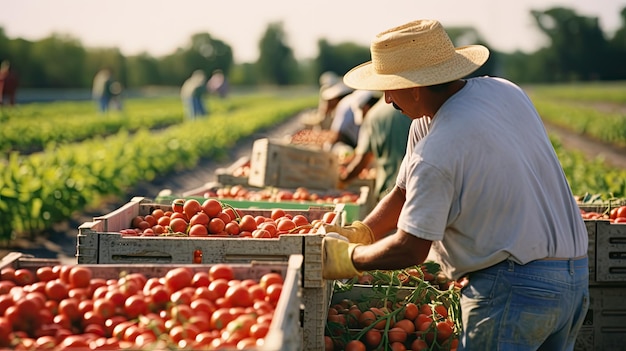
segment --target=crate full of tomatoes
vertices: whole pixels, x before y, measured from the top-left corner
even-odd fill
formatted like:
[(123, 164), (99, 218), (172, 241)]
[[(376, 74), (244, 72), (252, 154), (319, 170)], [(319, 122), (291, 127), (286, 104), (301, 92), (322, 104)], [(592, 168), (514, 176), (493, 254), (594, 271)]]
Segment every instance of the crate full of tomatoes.
[(293, 254), (304, 254), (303, 287), (324, 287), (321, 269), (321, 250), (322, 234), (317, 234), (317, 229), (324, 223), (334, 224), (343, 208), (338, 204), (333, 210), (328, 208), (312, 208), (308, 210), (284, 210), (278, 207), (273, 209), (238, 209), (225, 205), (214, 199), (207, 199), (201, 203), (194, 199), (178, 199), (169, 204), (159, 204), (145, 198), (137, 197), (113, 212), (82, 224), (77, 237), (77, 258), (79, 264), (114, 264), (137, 263), (185, 264), (198, 263), (246, 263), (252, 261), (285, 261)]
[(315, 190), (299, 187), (294, 189), (290, 188), (265, 187), (261, 188), (242, 185), (225, 185), (218, 183), (210, 182), (196, 188), (185, 191), (180, 194), (174, 194), (168, 189), (162, 189), (155, 199), (157, 203), (169, 203), (178, 198), (188, 199), (192, 198), (202, 202), (208, 199), (216, 199), (223, 203), (239, 209), (248, 209), (252, 208), (265, 209), (271, 209), (279, 206), (283, 209), (300, 209), (334, 207), (338, 204), (342, 205), (343, 210), (340, 224), (349, 223), (364, 218), (375, 205), (376, 199), (371, 186), (361, 186), (356, 189), (337, 189)]
[(438, 264), (430, 261), (422, 265), (394, 271), (367, 271), (363, 276), (344, 282), (336, 281), (327, 319), (327, 325), (324, 338), (326, 350), (455, 350), (461, 326), (460, 315), (460, 293), (461, 283), (447, 279), (440, 274)]
[[(194, 199), (176, 199), (167, 204), (153, 202), (144, 198), (134, 198), (124, 206), (106, 215), (95, 218), (79, 227), (77, 250), (78, 263), (95, 264), (148, 263), (152, 264), (227, 263), (243, 263), (253, 261), (285, 261), (291, 254), (302, 254), (304, 258), (302, 266), (302, 293), (304, 309), (303, 318), (304, 349), (317, 350), (323, 345), (323, 332), (327, 309), (331, 296), (330, 282), (322, 279), (321, 262), (321, 250), (322, 234), (317, 234), (317, 228), (323, 223), (335, 223), (341, 217), (342, 205), (318, 207), (302, 210), (276, 208), (270, 209), (237, 209), (213, 199), (205, 199), (202, 203)], [(198, 229), (198, 225), (206, 227)]]
[(580, 210), (586, 225), (589, 237), (588, 258), (589, 258), (590, 282), (594, 284), (613, 283), (621, 283), (626, 282), (626, 256), (620, 253), (626, 252), (626, 207), (623, 200), (617, 200), (612, 202), (597, 204), (579, 204)]
[(289, 350), (303, 350), (302, 330), (300, 320), (300, 280), (302, 256), (294, 255), (286, 262), (254, 262), (246, 264), (180, 265), (65, 265), (49, 259), (36, 259), (13, 252), (1, 260), (0, 304), (0, 348), (30, 350), (179, 350), (188, 349)]

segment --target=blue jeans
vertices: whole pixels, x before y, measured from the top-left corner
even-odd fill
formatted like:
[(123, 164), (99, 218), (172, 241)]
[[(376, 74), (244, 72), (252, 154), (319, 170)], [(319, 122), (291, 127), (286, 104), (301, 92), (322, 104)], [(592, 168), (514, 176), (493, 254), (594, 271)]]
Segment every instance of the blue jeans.
[(458, 351), (465, 350), (541, 350), (550, 351), (573, 350), (577, 334), (581, 327), (590, 303), (589, 298), (589, 281), (588, 258), (569, 259), (571, 260), (537, 260), (523, 266), (507, 260), (493, 266), (470, 274), (468, 284), (462, 291), (461, 303), (463, 326)]

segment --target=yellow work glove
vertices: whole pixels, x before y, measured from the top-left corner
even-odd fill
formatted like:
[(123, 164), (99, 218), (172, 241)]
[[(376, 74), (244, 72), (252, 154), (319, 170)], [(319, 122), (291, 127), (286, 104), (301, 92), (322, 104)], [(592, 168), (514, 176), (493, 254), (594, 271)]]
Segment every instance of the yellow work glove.
[(331, 236), (332, 234), (322, 239), (322, 274), (324, 279), (332, 280), (341, 279), (346, 279), (354, 277), (361, 274), (354, 266), (351, 259), (354, 248), (362, 244), (350, 243), (342, 239)]
[(340, 226), (328, 224), (323, 226), (325, 233), (329, 233), (333, 232), (345, 237), (349, 240), (350, 243), (359, 243), (369, 245), (375, 241), (374, 235), (371, 229), (367, 225), (362, 222), (358, 221), (354, 221), (350, 226)]

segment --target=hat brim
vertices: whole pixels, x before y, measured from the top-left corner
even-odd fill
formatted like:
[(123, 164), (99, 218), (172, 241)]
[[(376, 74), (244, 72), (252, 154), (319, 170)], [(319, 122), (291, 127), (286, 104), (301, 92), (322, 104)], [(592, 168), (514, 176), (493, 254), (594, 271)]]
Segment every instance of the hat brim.
[[(465, 77), (480, 68), (487, 60), (489, 56), (489, 50), (485, 47), (481, 45), (470, 45), (455, 49), (455, 54), (448, 60), (436, 65), (413, 70), (408, 70), (391, 74), (381, 74), (377, 73), (371, 61), (362, 64), (351, 69), (343, 78), (345, 84), (355, 89), (374, 90), (395, 90), (423, 86), (430, 86), (448, 82)], [(416, 60), (420, 59), (416, 56)]]

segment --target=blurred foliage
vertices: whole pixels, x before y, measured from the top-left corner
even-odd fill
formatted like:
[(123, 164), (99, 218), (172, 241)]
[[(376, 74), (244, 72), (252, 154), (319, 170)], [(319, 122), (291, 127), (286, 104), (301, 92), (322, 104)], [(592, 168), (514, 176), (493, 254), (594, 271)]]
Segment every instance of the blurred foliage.
[[(216, 69), (221, 69), (234, 86), (316, 84), (321, 72), (332, 71), (341, 75), (353, 67), (370, 59), (369, 47), (349, 42), (333, 44), (323, 38), (318, 39), (318, 57), (297, 61), (289, 44), (290, 39), (281, 22), (269, 23), (259, 40), (259, 57), (253, 62), (234, 63), (233, 49), (225, 42), (206, 33), (195, 33), (185, 45), (162, 57), (153, 57), (146, 53), (127, 57), (116, 48), (86, 48), (75, 38), (57, 33), (38, 41), (29, 41), (19, 38), (9, 38), (0, 26), (0, 60), (9, 59), (21, 78), (21, 87), (36, 88), (89, 88), (95, 72), (104, 67), (111, 68), (116, 78), (124, 87), (163, 86), (179, 86), (195, 69), (203, 69), (208, 77)], [(492, 48), (474, 27), (451, 27), (446, 29), (455, 45), (480, 44), (490, 47), (492, 54), (486, 64), (473, 74), (502, 76), (519, 83), (565, 82), (626, 79), (626, 17), (626, 6), (620, 13), (622, 24), (610, 38), (602, 29), (598, 18), (581, 15), (568, 8), (556, 7), (543, 10), (532, 10), (529, 16), (548, 40), (548, 45), (530, 53), (521, 52), (503, 53)]]

